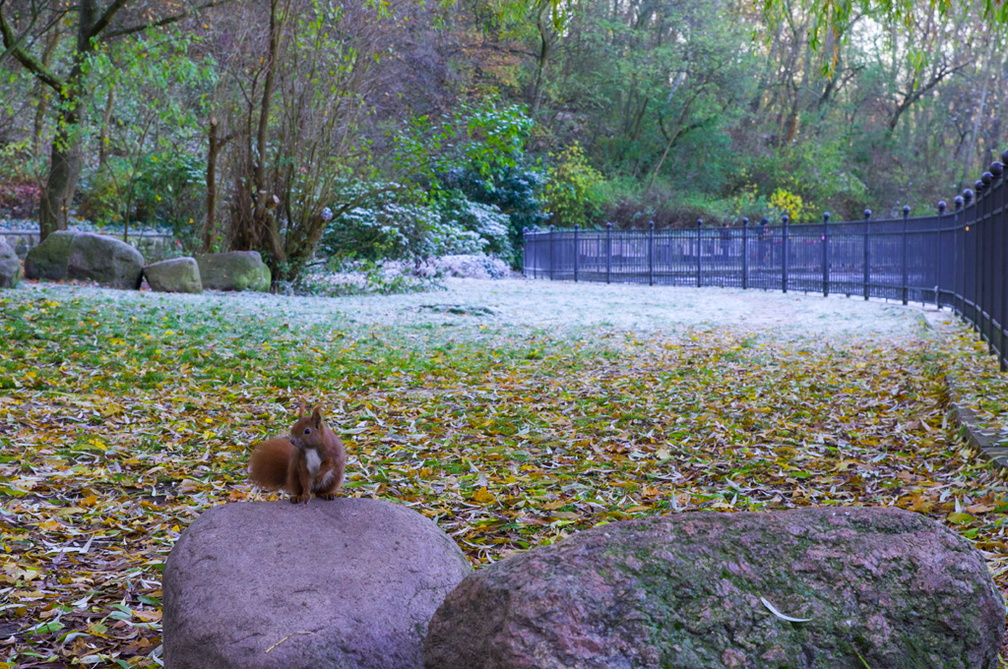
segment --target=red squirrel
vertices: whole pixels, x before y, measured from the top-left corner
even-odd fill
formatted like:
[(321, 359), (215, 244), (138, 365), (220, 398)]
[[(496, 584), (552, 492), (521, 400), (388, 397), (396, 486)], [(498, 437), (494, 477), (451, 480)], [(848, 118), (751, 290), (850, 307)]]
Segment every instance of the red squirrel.
[(250, 481), (263, 488), (276, 491), (284, 488), (289, 494), (291, 503), (308, 502), (312, 492), (321, 499), (334, 499), (344, 479), (346, 454), (342, 441), (325, 424), (320, 410), (317, 406), (309, 416), (305, 406), (300, 404), (301, 416), (292, 427), (288, 437), (276, 437), (265, 440), (257, 445), (251, 457), (249, 471)]

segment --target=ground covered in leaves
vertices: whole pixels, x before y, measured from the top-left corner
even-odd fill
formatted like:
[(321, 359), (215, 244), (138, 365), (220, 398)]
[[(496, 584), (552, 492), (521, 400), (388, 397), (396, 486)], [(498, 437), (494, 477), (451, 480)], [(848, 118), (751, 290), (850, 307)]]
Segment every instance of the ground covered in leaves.
[(249, 487), (243, 474), (251, 444), (288, 429), (296, 399), (322, 402), (349, 448), (347, 495), (387, 499), (423, 512), (454, 538), (477, 566), (609, 520), (696, 510), (767, 510), (813, 505), (897, 505), (943, 521), (982, 550), (1003, 592), (1008, 591), (1006, 479), (969, 449), (948, 417), (948, 379), (990, 378), (990, 384), (964, 383), (960, 392), (996, 422), (1008, 391), (992, 357), (954, 320), (940, 332), (928, 327), (920, 309), (855, 300), (734, 291), (561, 284), (509, 280), (455, 282), (444, 292), (406, 296), (330, 299), (214, 294), (197, 297), (28, 284), (0, 296), (0, 667), (156, 666), (160, 663), (161, 568), (176, 538), (203, 509), (230, 501), (269, 498)]

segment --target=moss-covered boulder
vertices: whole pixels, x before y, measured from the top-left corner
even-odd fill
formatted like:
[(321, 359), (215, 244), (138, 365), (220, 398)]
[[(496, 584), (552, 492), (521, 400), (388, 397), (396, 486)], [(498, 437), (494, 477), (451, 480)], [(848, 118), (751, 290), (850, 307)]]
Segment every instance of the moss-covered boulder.
[(871, 667), (875, 669), (947, 668), (994, 669), (1005, 628), (1005, 607), (980, 554), (959, 536), (927, 517), (897, 509), (833, 507), (766, 513), (695, 513), (614, 523), (595, 527), (563, 541), (497, 562), (470, 575), (448, 596), (430, 622), (423, 660), (426, 669), (530, 669), (631, 667), (701, 669), (721, 668), (824, 669)]
[(21, 262), (14, 249), (4, 240), (0, 239), (0, 288), (5, 288), (16, 287), (20, 281), (22, 272)]
[(66, 277), (72, 280), (93, 281), (103, 286), (125, 289), (137, 289), (141, 285), (144, 259), (141, 253), (131, 245), (115, 238), (98, 234), (81, 232), (75, 235), (72, 241), (68, 258)]
[(58, 281), (67, 279), (67, 267), (73, 241), (78, 233), (73, 231), (58, 231), (50, 234), (40, 243), (28, 251), (25, 259), (24, 272), (25, 278)]
[(198, 293), (202, 292), (202, 283), (199, 268), (195, 259), (190, 257), (175, 258), (153, 263), (144, 267), (144, 274), (151, 289), (156, 292), (167, 292)]
[(219, 254), (203, 254), (196, 257), (204, 289), (228, 291), (269, 291), (272, 273), (262, 260), (260, 254), (255, 251), (233, 251)]
[(38, 245), (29, 251), (25, 260), (25, 278), (57, 281), (68, 280), (93, 281), (104, 286), (128, 289), (138, 289), (142, 278), (143, 256), (134, 247), (116, 238), (98, 234), (72, 231), (58, 231), (51, 234)]

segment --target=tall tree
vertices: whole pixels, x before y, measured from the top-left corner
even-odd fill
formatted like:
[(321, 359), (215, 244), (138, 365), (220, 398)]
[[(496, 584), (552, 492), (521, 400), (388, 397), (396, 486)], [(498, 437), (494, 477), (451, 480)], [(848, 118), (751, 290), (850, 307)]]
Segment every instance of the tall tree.
[[(179, 22), (206, 9), (230, 1), (220, 0), (159, 2), (155, 0), (132, 2), (128, 0), (80, 0), (68, 3), (62, 0), (19, 2), (0, 0), (0, 33), (5, 51), (54, 93), (57, 104), (56, 130), (51, 144), (49, 170), (42, 192), (40, 212), (40, 228), (42, 239), (55, 230), (66, 229), (68, 212), (77, 187), (83, 164), (81, 139), (82, 101), (88, 93), (85, 79), (88, 60), (99, 46), (113, 44), (117, 38)], [(55, 66), (46, 53), (47, 46), (55, 42), (51, 32), (68, 30), (72, 39), (65, 65)]]

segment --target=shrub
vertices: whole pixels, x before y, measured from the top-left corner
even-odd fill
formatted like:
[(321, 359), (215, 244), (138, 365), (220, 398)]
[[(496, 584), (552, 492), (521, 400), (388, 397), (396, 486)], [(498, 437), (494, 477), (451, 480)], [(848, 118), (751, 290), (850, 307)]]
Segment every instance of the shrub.
[[(484, 246), (475, 250), (485, 252), (510, 259), (513, 255), (509, 233), (509, 218), (496, 204), (486, 204), (469, 200), (460, 192), (456, 191), (449, 196), (443, 199), (438, 206), (443, 224), (456, 227), (477, 234)], [(454, 252), (445, 248), (442, 253), (435, 253), (435, 255), (442, 255)], [(467, 252), (460, 249), (453, 253), (462, 253)]]
[(548, 172), (549, 180), (546, 185), (545, 190), (547, 209), (553, 223), (564, 227), (577, 225), (582, 226), (596, 223), (605, 202), (602, 189), (605, 179), (601, 173), (589, 165), (579, 144), (576, 142), (557, 155), (551, 155), (555, 162)]

